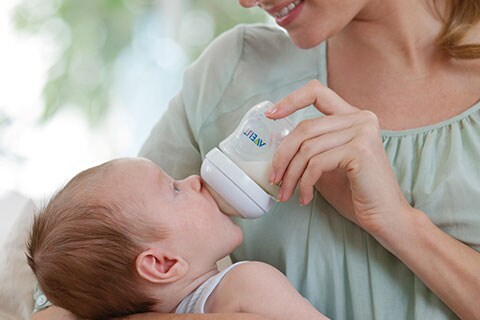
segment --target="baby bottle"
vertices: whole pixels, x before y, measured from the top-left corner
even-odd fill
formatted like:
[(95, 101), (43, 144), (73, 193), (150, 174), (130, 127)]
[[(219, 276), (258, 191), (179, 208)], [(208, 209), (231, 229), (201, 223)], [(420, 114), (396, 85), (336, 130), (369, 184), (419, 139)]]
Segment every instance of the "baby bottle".
[(207, 153), (201, 167), (201, 175), (222, 211), (231, 215), (238, 215), (244, 218), (257, 218), (268, 212), (275, 204), (279, 186), (270, 184), (268, 180), (271, 169), (271, 163), (275, 152), (282, 139), (292, 131), (294, 127), (293, 123), (286, 118), (275, 120), (267, 119), (263, 113), (273, 105), (270, 101), (264, 101), (254, 106), (245, 114), (240, 123), (233, 133), (220, 143), (218, 147), (214, 148)]

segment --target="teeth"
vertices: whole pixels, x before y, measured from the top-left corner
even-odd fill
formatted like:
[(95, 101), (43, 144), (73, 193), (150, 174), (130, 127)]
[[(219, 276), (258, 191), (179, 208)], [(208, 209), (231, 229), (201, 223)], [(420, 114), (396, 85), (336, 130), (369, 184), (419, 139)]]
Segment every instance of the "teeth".
[(276, 16), (278, 17), (276, 18), (280, 18), (287, 15), (290, 12), (288, 8), (286, 7), (285, 7), (279, 11)]
[(276, 13), (274, 15), (275, 18), (282, 18), (289, 14), (292, 10), (296, 8), (303, 0), (297, 0), (289, 4)]

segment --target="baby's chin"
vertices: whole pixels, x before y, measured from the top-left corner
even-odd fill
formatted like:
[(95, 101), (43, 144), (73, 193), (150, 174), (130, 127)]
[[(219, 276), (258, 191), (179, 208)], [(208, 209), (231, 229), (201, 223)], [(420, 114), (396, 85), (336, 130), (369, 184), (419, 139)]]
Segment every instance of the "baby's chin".
[(215, 191), (207, 184), (205, 182), (205, 186), (217, 204), (220, 211), (225, 214), (231, 216), (240, 216), (239, 212), (237, 211), (226, 201)]

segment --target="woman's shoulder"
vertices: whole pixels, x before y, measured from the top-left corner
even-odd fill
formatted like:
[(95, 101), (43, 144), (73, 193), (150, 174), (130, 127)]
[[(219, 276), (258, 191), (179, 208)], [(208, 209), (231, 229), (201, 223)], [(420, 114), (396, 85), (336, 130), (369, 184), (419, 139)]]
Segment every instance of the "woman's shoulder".
[[(185, 72), (182, 93), (182, 99), (186, 110), (186, 114), (194, 136), (200, 140), (200, 131), (212, 124), (219, 124), (220, 127), (215, 126), (207, 136), (220, 138), (230, 130), (230, 126), (235, 126), (241, 116), (246, 112), (247, 108), (258, 102), (265, 100), (276, 100), (296, 89), (311, 79), (321, 79), (323, 70), (325, 46), (321, 44), (315, 48), (303, 49), (296, 47), (285, 32), (277, 27), (265, 24), (240, 24), (217, 37), (203, 52), (200, 56)], [(209, 138), (206, 148), (210, 148), (217, 140)], [(221, 125), (217, 121), (220, 117), (224, 120)]]
[[(296, 46), (285, 31), (276, 26), (264, 24), (253, 24), (249, 25), (239, 25), (234, 32), (240, 33), (239, 38), (242, 50), (239, 59), (243, 62), (238, 65), (239, 70), (245, 69), (247, 75), (253, 73), (267, 73), (273, 76), (277, 75), (286, 78), (293, 79), (299, 77), (303, 77), (307, 74), (314, 74), (318, 73), (320, 65), (324, 59), (325, 48), (323, 43), (316, 47), (309, 49), (301, 49)], [(268, 80), (268, 76), (261, 81)]]
[(318, 72), (318, 66), (322, 62), (324, 54), (324, 43), (318, 46), (310, 49), (301, 49), (295, 46), (286, 32), (276, 26), (265, 24), (240, 24), (218, 36), (204, 51), (193, 65), (201, 65), (206, 68), (214, 66), (219, 69), (222, 69), (222, 74), (230, 73), (230, 75), (237, 71), (244, 78), (256, 73), (261, 73), (267, 70), (271, 73), (275, 73), (284, 75), (287, 69), (289, 78), (307, 73)]
[(254, 25), (245, 28), (243, 32), (243, 50), (236, 72), (238, 83), (241, 87), (244, 78), (249, 78), (249, 87), (278, 88), (288, 86), (299, 82), (303, 84), (306, 79), (322, 78), (321, 73), (323, 72), (325, 61), (325, 43), (309, 49), (302, 49), (297, 47), (292, 41), (286, 32), (274, 26)]
[(253, 24), (240, 24), (226, 31), (216, 38), (210, 45), (205, 52), (209, 53), (209, 50), (219, 47), (225, 49), (235, 42), (238, 46), (237, 49), (243, 50), (244, 46), (261, 49), (273, 45), (281, 47), (295, 47), (286, 32), (276, 26), (264, 23), (257, 23)]
[(259, 23), (255, 24), (241, 24), (235, 27), (233, 30), (237, 29), (237, 30), (243, 34), (243, 39), (247, 45), (251, 45), (253, 47), (262, 47), (271, 43), (277, 45), (281, 45), (289, 47), (294, 47), (293, 43), (286, 32), (278, 27), (277, 26), (263, 23)]
[(325, 68), (325, 44), (323, 43), (311, 49), (301, 49), (296, 47), (286, 32), (275, 26), (264, 24), (243, 24), (235, 27), (221, 35), (210, 44), (193, 66), (192, 78), (187, 75), (187, 78), (197, 79), (200, 74), (202, 80), (218, 84), (209, 94), (222, 92), (222, 96), (231, 90), (233, 97), (246, 97), (254, 95), (259, 91), (270, 91), (274, 88), (286, 87), (298, 83), (302, 84), (311, 79), (322, 79)]

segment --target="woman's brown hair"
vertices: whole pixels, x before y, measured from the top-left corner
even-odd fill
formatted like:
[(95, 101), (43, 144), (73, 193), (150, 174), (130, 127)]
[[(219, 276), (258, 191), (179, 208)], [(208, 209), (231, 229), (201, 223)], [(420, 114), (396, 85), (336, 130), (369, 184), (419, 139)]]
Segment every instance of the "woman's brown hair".
[(480, 58), (480, 43), (464, 43), (465, 36), (480, 20), (480, 0), (448, 0), (447, 14), (445, 18), (445, 26), (439, 38), (438, 43), (447, 53), (450, 56), (454, 58), (467, 59), (473, 59)]

